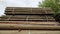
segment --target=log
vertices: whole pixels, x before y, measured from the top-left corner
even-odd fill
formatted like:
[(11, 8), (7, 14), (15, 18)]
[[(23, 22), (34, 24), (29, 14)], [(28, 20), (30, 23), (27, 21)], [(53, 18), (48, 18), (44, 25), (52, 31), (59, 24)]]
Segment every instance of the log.
[(56, 20), (54, 19), (27, 19), (29, 20), (25, 19), (21, 18), (23, 19), (19, 18), (21, 19), (13, 18), (9, 18), (11, 19), (7, 18), (3, 19), (5, 18), (1, 18), (0, 21), (33, 21), (37, 22), (35, 21), (42, 22), (50, 22), (50, 21), (54, 22)]
[(59, 23), (57, 22), (37, 22), (27, 21), (29, 22), (25, 21), (0, 21), (0, 24), (27, 24), (38, 25), (55, 25)]
[(27, 9), (32, 10), (30, 9), (37, 10), (41, 10), (45, 9), (48, 10), (52, 10), (49, 8), (39, 8), (27, 7), (8, 7), (5, 9), (9, 10), (10, 8), (10, 10), (14, 9), (17, 10), (15, 9), (21, 10), (19, 9), (24, 10), (29, 10)]
[(48, 18), (49, 19), (53, 19), (55, 17), (48, 15), (8, 15), (0, 17), (1, 18), (6, 18), (10, 17), (15, 18), (28, 18), (26, 17), (31, 18), (32, 18), (35, 19), (33, 18), (37, 19), (41, 18), (42, 19)]
[(39, 11), (35, 12), (29, 12), (23, 11), (17, 12), (19, 11), (13, 12), (14, 11), (10, 12), (12, 11), (8, 12), (10, 11), (4, 13), (7, 14), (54, 14), (50, 12), (44, 13), (46, 12), (37, 12)]
[(12, 10), (16, 10), (20, 11), (18, 10), (23, 11), (28, 11), (28, 12), (32, 10), (37, 11), (48, 11), (48, 12), (52, 10), (49, 8), (38, 8), (26, 7), (8, 7), (7, 6), (6, 11)]
[(60, 34), (60, 31), (47, 31), (35, 30), (24, 30), (18, 31), (20, 30), (0, 30), (0, 33), (3, 34)]
[(22, 24), (0, 24), (0, 29), (6, 30), (4, 29), (10, 30), (8, 29), (12, 30), (16, 30), (20, 29), (25, 30), (60, 30), (60, 26), (47, 26), (43, 25), (45, 26), (41, 25), (34, 25)]

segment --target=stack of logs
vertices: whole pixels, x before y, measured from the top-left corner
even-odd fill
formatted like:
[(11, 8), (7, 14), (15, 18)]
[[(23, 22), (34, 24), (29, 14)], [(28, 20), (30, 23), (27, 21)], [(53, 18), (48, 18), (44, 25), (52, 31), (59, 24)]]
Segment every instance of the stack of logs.
[(51, 21), (49, 22), (54, 21), (56, 20), (54, 19), (52, 13), (54, 13), (50, 10), (52, 9), (47, 8), (49, 9), (45, 8), (28, 8), (24, 7), (26, 8), (19, 7), (21, 8), (15, 7), (8, 7), (5, 12), (6, 16), (0, 17), (3, 19), (0, 19), (1, 21), (5, 20), (3, 21), (41, 21), (39, 22), (44, 21)]
[(5, 14), (7, 15), (0, 17), (0, 29), (5, 30), (60, 30), (60, 27), (58, 22), (56, 22), (52, 14), (53, 14), (52, 10), (49, 8), (33, 8), (29, 7), (31, 8), (27, 7), (7, 7), (5, 11)]

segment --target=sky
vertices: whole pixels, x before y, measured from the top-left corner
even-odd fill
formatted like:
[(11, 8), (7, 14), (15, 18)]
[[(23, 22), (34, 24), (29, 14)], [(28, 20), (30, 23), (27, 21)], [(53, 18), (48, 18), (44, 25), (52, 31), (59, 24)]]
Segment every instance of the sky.
[(42, 2), (42, 0), (0, 0), (0, 16), (5, 14), (3, 13), (6, 11), (4, 11), (7, 6), (10, 7), (38, 7), (38, 5), (39, 3), (37, 2)]

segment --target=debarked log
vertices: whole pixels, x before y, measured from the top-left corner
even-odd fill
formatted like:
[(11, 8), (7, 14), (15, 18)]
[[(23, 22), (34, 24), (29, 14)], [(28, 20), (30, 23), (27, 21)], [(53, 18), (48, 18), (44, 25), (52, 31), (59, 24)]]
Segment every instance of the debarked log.
[(38, 12), (31, 12), (33, 13), (29, 12), (6, 12), (4, 13), (9, 15), (10, 14), (14, 15), (15, 14), (54, 14), (50, 12), (50, 13)]
[(12, 30), (16, 30), (20, 29), (25, 30), (60, 30), (60, 26), (46, 26), (34, 25), (22, 24), (0, 24), (0, 29), (5, 29), (10, 30), (8, 29)]
[(38, 25), (54, 25), (59, 23), (57, 22), (38, 22), (26, 21), (0, 21), (0, 24), (27, 24)]

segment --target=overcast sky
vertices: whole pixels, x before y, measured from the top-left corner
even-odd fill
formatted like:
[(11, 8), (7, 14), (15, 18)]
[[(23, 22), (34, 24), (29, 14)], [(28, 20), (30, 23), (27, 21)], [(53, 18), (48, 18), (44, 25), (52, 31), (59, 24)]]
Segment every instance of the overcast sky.
[(38, 7), (38, 2), (41, 2), (43, 0), (0, 0), (0, 16), (4, 14), (4, 10), (7, 6), (12, 7)]

